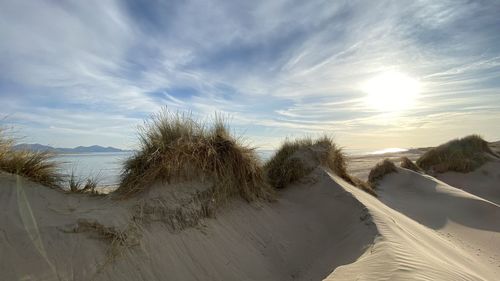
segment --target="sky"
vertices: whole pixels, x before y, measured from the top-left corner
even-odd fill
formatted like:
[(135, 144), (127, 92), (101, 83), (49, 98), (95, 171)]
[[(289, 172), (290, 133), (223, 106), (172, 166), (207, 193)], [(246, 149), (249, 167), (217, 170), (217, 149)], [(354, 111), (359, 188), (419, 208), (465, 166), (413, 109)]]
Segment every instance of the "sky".
[[(115, 1), (111, 0), (67, 1), (58, 0), (36, 1), (1, 0), (0, 5), (0, 116), (3, 125), (10, 128), (25, 141), (64, 147), (95, 144), (133, 149), (137, 143), (136, 128), (165, 105), (171, 111), (188, 111), (201, 120), (207, 120), (216, 112), (227, 117), (234, 133), (245, 138), (249, 144), (264, 149), (276, 148), (285, 138), (330, 134), (339, 145), (348, 149), (372, 150), (390, 147), (416, 147), (437, 145), (450, 139), (476, 133), (491, 141), (500, 139), (500, 1), (425, 0), (419, 1), (322, 1), (280, 0), (230, 1), (214, 0), (160, 1)], [(393, 95), (370, 95), (374, 79), (382, 91), (397, 90)], [(409, 102), (410, 97), (398, 91), (412, 91), (411, 102), (391, 104), (399, 98)]]

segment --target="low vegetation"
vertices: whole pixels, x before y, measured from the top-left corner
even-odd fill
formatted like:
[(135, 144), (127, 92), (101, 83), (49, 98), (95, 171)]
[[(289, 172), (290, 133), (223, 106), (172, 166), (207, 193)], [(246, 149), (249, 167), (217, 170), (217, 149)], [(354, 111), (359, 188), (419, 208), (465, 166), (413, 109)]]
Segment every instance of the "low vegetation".
[(392, 161), (388, 159), (384, 159), (384, 160), (376, 164), (370, 171), (368, 178), (368, 184), (370, 184), (372, 188), (375, 188), (378, 184), (379, 181), (386, 175), (392, 173), (397, 173), (397, 169), (395, 165)]
[(422, 171), (416, 164), (407, 157), (402, 157), (400, 166), (403, 168), (411, 170), (416, 172), (421, 173)]
[(470, 172), (487, 162), (494, 153), (490, 148), (487, 142), (478, 135), (471, 135), (460, 139), (456, 139), (431, 149), (422, 155), (417, 161), (417, 165), (426, 171), (440, 173), (448, 171), (465, 172)]
[[(19, 175), (46, 186), (63, 189), (75, 193), (97, 194), (98, 181), (97, 177), (90, 177), (84, 180), (78, 179), (73, 173), (69, 177), (60, 173), (59, 163), (54, 160), (55, 154), (48, 151), (34, 151), (27, 149), (14, 149), (14, 140), (6, 135), (4, 130), (0, 128), (0, 170), (6, 172)], [(67, 187), (65, 187), (67, 181)]]
[(10, 173), (20, 175), (47, 186), (54, 187), (58, 187), (63, 179), (57, 169), (57, 164), (53, 159), (54, 155), (49, 152), (42, 152), (26, 150), (17, 150), (13, 149), (13, 140), (5, 135), (5, 131), (0, 129), (0, 170)]
[(350, 183), (355, 185), (368, 192), (374, 194), (373, 190), (367, 184), (360, 180), (349, 175), (347, 169), (346, 158), (341, 149), (335, 144), (331, 138), (325, 136), (315, 140), (309, 137), (293, 140), (286, 140), (269, 161), (265, 164), (264, 169), (266, 172), (268, 180), (274, 188), (281, 189), (307, 175), (320, 164), (332, 170), (334, 173)]
[(140, 148), (134, 155), (125, 162), (120, 185), (116, 193), (127, 196), (140, 192), (159, 181), (170, 182), (198, 179), (212, 184), (212, 199), (218, 205), (231, 196), (238, 195), (249, 201), (261, 198), (271, 198), (273, 189), (265, 182), (263, 172), (257, 155), (253, 148), (247, 147), (229, 133), (228, 127), (220, 117), (216, 117), (211, 127), (194, 119), (190, 114), (172, 113), (165, 108), (159, 113), (155, 115), (141, 127), (139, 132)]
[(308, 166), (300, 159), (300, 156), (295, 156), (296, 152), (305, 148), (311, 148), (316, 145), (320, 145), (320, 140), (314, 141), (310, 138), (305, 138), (301, 139), (297, 139), (292, 141), (286, 140), (266, 164), (264, 168), (267, 174), (267, 178), (272, 186), (278, 189), (284, 188), (285, 186), (298, 180), (310, 173), (314, 167), (312, 165)]
[(69, 186), (69, 191), (73, 193), (78, 193), (87, 194), (98, 195), (99, 193), (97, 189), (98, 185), (99, 182), (98, 177), (89, 177), (85, 179), (83, 179), (76, 177), (73, 172), (69, 178), (68, 184)]

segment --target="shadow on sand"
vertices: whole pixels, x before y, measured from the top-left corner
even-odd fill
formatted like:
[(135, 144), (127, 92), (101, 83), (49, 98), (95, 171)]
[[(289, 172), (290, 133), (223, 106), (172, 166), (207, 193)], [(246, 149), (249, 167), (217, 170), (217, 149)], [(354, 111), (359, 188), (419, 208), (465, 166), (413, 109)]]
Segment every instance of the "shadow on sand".
[(482, 200), (459, 189), (440, 183), (430, 176), (426, 176), (404, 169), (398, 169), (398, 173), (389, 174), (381, 182), (378, 189), (379, 199), (388, 206), (404, 214), (418, 222), (426, 226), (437, 230), (442, 228), (450, 221), (472, 228), (496, 232), (500, 232), (500, 206), (490, 202)]

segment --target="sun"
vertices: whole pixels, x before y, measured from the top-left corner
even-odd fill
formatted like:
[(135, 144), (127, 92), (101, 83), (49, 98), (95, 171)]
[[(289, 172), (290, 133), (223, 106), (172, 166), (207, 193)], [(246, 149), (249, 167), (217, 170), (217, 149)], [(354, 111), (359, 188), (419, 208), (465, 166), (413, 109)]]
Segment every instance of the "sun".
[(365, 101), (367, 106), (379, 111), (390, 112), (405, 110), (413, 107), (419, 94), (420, 88), (420, 83), (415, 79), (403, 73), (394, 71), (390, 71), (381, 74), (365, 82), (362, 86), (362, 91), (367, 94)]

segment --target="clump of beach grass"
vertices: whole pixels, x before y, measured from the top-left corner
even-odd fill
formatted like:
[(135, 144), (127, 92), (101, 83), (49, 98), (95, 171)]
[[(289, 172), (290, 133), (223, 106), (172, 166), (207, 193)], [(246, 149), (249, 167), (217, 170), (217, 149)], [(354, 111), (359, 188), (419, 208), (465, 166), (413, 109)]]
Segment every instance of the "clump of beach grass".
[(310, 173), (316, 166), (321, 165), (330, 169), (337, 175), (352, 184), (374, 195), (373, 190), (364, 182), (348, 174), (347, 169), (346, 157), (342, 151), (334, 142), (331, 137), (325, 136), (316, 139), (306, 137), (293, 140), (286, 140), (277, 151), (265, 165), (264, 169), (267, 175), (267, 179), (274, 188), (281, 189), (292, 183), (297, 181)]
[(233, 195), (238, 195), (248, 201), (259, 199), (269, 199), (272, 195), (272, 190), (265, 181), (261, 165), (254, 149), (242, 143), (241, 139), (233, 137), (230, 133), (228, 126), (220, 116), (216, 116), (211, 125), (195, 120), (190, 113), (173, 113), (164, 108), (161, 112), (155, 115), (142, 126), (139, 131), (140, 149), (130, 158), (125, 162), (119, 187), (115, 192), (122, 195), (129, 196), (142, 191), (159, 181), (167, 183), (198, 179), (212, 184), (211, 190), (213, 199), (217, 205), (224, 202)]
[(87, 177), (86, 179), (82, 179), (75, 176), (74, 172), (72, 172), (68, 179), (69, 192), (75, 193), (88, 194), (97, 195), (100, 193), (97, 191), (98, 183), (99, 185), (99, 180), (97, 176), (95, 177)]
[(441, 173), (449, 171), (464, 172), (471, 172), (485, 163), (489, 160), (491, 156), (497, 156), (490, 148), (485, 140), (480, 135), (470, 135), (460, 139), (455, 139), (431, 149), (425, 153), (416, 161), (417, 165), (426, 171)]
[(397, 169), (395, 165), (392, 161), (388, 159), (384, 159), (375, 165), (370, 171), (368, 178), (368, 183), (373, 189), (377, 186), (379, 181), (386, 175), (392, 173), (397, 173)]
[(400, 166), (403, 168), (411, 170), (416, 172), (421, 173), (422, 171), (416, 164), (407, 157), (403, 156), (402, 158), (401, 156), (401, 161)]
[(6, 135), (4, 130), (0, 128), (0, 170), (10, 173), (20, 175), (40, 184), (51, 187), (59, 187), (62, 179), (61, 175), (58, 171), (58, 165), (54, 160), (54, 154), (50, 152), (46, 151), (17, 150), (13, 148), (14, 140)]

